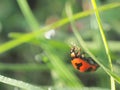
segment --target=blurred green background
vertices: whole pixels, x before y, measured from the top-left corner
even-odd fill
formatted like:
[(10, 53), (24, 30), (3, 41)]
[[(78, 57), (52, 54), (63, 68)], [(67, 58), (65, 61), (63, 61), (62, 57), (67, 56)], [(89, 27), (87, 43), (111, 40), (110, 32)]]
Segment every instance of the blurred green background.
[[(69, 81), (62, 80), (64, 75), (63, 76), (58, 73), (60, 73), (57, 65), (56, 63), (56, 69), (54, 64), (53, 66), (51, 65), (55, 63), (49, 60), (52, 56), (47, 54), (53, 54), (53, 59), (54, 58), (59, 57), (59, 58), (64, 64), (71, 73), (77, 78), (78, 82), (80, 82), (86, 87), (96, 87), (105, 88), (110, 88), (110, 80), (108, 75), (100, 68), (95, 72), (93, 73), (81, 73), (73, 68), (71, 64), (70, 51), (70, 44), (73, 43), (78, 44), (78, 43), (73, 34), (72, 29), (69, 23), (63, 26), (59, 27), (55, 30), (53, 30), (47, 34), (45, 33), (46, 36), (39, 36), (42, 37), (41, 40), (38, 46), (37, 40), (34, 44), (32, 43), (34, 40), (29, 43), (25, 43), (10, 50), (0, 54), (0, 74), (5, 76), (26, 82), (40, 86), (44, 86), (47, 87), (51, 86), (56, 87), (67, 87), (66, 83), (69, 83)], [(27, 0), (29, 6), (32, 11), (32, 12), (36, 19), (39, 23), (39, 27), (43, 27), (50, 24), (54, 23), (57, 21), (61, 20), (63, 18), (67, 17), (65, 10), (65, 5), (67, 1), (71, 2), (72, 6), (73, 12), (76, 13), (89, 10), (92, 9), (92, 4), (91, 6), (90, 0)], [(19, 6), (16, 0), (0, 0), (0, 44), (2, 44), (17, 37), (17, 36), (12, 35), (12, 31), (18, 33), (18, 37), (20, 33), (28, 33), (32, 31), (33, 31), (31, 27), (21, 11)], [(100, 13), (102, 21), (103, 27), (104, 27), (106, 36), (110, 47), (112, 59), (114, 70), (119, 76), (120, 74), (119, 70), (120, 66), (120, 14), (120, 7), (118, 7)], [(97, 45), (100, 46), (99, 37), (100, 39), (99, 35), (96, 35), (98, 29), (99, 29), (94, 15), (91, 15), (78, 20), (77, 19), (75, 24), (78, 30), (88, 45), (90, 49), (95, 55), (97, 57), (104, 58), (103, 52), (101, 48), (97, 48)], [(120, 2), (120, 0), (97, 0), (98, 7), (107, 4), (116, 2)], [(17, 90), (15, 87), (0, 83), (0, 90)], [(120, 90), (120, 85), (116, 83), (116, 90)], [(68, 87), (72, 87), (72, 83), (71, 85), (68, 84)], [(64, 71), (64, 67), (60, 66)], [(77, 82), (73, 82), (74, 84)], [(42, 49), (45, 48), (47, 49)]]

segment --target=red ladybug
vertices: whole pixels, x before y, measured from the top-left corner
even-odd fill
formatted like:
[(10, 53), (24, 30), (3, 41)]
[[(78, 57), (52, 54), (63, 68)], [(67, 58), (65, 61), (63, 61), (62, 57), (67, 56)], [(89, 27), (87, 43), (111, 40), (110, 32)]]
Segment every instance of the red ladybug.
[(71, 62), (74, 68), (78, 69), (80, 72), (89, 72), (96, 71), (96, 69), (100, 66), (90, 57), (85, 57), (85, 53), (81, 54), (83, 53), (80, 52), (81, 50), (75, 47), (72, 48), (70, 54), (71, 52), (71, 58), (72, 58)]

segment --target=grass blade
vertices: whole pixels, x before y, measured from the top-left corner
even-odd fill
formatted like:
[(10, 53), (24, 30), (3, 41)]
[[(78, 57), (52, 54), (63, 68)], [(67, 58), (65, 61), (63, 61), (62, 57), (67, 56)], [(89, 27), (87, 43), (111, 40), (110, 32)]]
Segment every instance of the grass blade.
[(36, 20), (33, 14), (32, 15), (32, 11), (31, 11), (29, 6), (27, 2), (27, 0), (17, 0), (19, 6), (25, 18), (32, 30), (37, 30), (40, 26), (38, 22)]
[[(99, 13), (96, 3), (96, 1), (95, 0), (91, 0), (93, 5), (93, 7), (95, 11), (96, 18), (98, 23), (99, 28), (102, 39), (105, 49), (109, 62), (109, 65), (112, 72), (113, 72), (112, 62), (110, 54), (110, 52), (106, 38), (104, 32), (102, 24)], [(115, 82), (113, 78), (114, 77), (110, 77), (111, 81), (111, 90), (115, 90)]]
[(26, 83), (25, 82), (13, 79), (0, 75), (0, 82), (11, 85), (17, 87), (27, 90), (43, 90), (43, 89), (37, 86), (36, 86)]

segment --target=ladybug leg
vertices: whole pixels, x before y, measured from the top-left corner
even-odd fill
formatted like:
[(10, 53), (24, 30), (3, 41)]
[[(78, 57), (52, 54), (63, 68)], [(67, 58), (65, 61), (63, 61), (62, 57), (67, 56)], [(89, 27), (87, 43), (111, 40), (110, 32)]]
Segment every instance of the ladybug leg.
[(85, 59), (85, 52), (83, 52), (80, 54), (80, 58)]
[(97, 64), (91, 57), (87, 57), (87, 61), (91, 64)]
[(87, 57), (87, 62), (88, 62), (92, 65), (94, 65), (97, 69), (99, 66), (91, 57)]
[(76, 57), (80, 57), (80, 53), (81, 49), (78, 49), (76, 52)]
[(88, 72), (92, 71), (92, 67), (90, 67), (84, 72)]

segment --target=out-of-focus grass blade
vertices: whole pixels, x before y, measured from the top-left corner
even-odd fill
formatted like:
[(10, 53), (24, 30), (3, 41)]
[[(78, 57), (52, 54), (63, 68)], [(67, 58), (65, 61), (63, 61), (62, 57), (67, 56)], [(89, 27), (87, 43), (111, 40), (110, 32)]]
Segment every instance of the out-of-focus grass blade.
[(11, 85), (17, 87), (22, 88), (20, 89), (31, 90), (45, 90), (43, 88), (33, 85), (26, 83), (25, 82), (14, 79), (13, 79), (0, 75), (0, 82)]
[(17, 0), (19, 6), (24, 16), (32, 30), (36, 30), (39, 29), (40, 25), (39, 24), (32, 13), (32, 11), (31, 11), (29, 6), (27, 2), (27, 0)]
[(47, 71), (51, 69), (53, 68), (51, 67), (47, 67), (46, 65), (46, 68), (44, 64), (37, 64), (33, 63), (27, 64), (6, 64), (0, 63), (0, 71), (8, 70), (17, 71), (32, 71), (36, 70), (41, 71)]
[(1, 45), (0, 46), (0, 53), (2, 53), (17, 46), (29, 41), (33, 38), (33, 35), (29, 34), (26, 34), (18, 38), (7, 42)]

